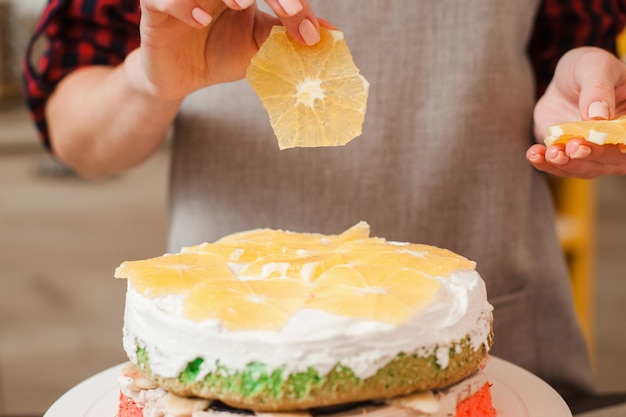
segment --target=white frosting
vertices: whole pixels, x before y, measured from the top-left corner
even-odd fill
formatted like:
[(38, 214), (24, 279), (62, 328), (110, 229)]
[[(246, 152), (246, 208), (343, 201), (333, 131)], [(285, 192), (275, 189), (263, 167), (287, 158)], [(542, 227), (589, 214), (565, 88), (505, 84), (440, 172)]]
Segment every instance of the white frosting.
[(120, 390), (124, 395), (133, 400), (138, 407), (142, 409), (143, 417), (190, 417), (196, 413), (207, 409), (210, 404), (209, 400), (181, 397), (168, 392), (161, 388), (153, 388), (147, 389), (138, 387), (133, 377), (123, 375), (119, 377)]
[(396, 398), (387, 401), (388, 404), (401, 408), (416, 411), (418, 416), (439, 417), (447, 417), (456, 415), (456, 408), (457, 404), (477, 393), (488, 382), (482, 370), (478, 370), (475, 374), (452, 386), (440, 391), (425, 391)]
[(147, 298), (135, 291), (129, 281), (126, 302), (123, 343), (130, 360), (136, 363), (137, 342), (147, 350), (152, 371), (164, 377), (177, 377), (190, 362), (198, 358), (204, 359), (198, 379), (202, 379), (219, 364), (233, 371), (242, 370), (251, 362), (266, 364), (270, 371), (284, 366), (287, 373), (303, 371), (310, 367), (315, 368), (320, 375), (325, 375), (339, 363), (349, 368), (360, 378), (367, 378), (402, 352), (429, 355), (435, 353), (439, 366), (446, 367), (448, 360), (447, 352), (450, 345), (469, 336), (472, 349), (476, 350), (487, 344), (490, 332), (492, 306), (487, 302), (484, 282), (475, 270), (459, 270), (446, 277), (434, 277), (441, 284), (430, 305), (421, 309), (403, 324), (396, 326), (381, 322), (336, 316), (318, 310), (306, 309), (297, 312), (280, 331), (232, 331), (224, 329), (218, 320), (195, 322), (184, 317), (182, 296), (166, 296), (158, 298)]

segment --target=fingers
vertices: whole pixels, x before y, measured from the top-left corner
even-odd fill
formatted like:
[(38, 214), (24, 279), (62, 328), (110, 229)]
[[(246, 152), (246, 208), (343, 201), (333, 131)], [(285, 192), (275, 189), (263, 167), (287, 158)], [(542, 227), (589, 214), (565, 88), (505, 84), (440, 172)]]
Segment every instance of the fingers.
[(600, 145), (588, 142), (581, 139), (572, 139), (565, 146), (565, 153), (572, 159), (583, 159), (587, 161), (595, 161), (610, 166), (614, 166), (618, 167), (626, 165), (626, 145), (621, 144), (615, 145), (610, 144)]
[(267, 4), (271, 7), (288, 31), (297, 41), (309, 45), (313, 45), (320, 41), (320, 37), (319, 32), (320, 22), (306, 0), (265, 0)]
[(564, 170), (559, 166), (549, 162), (546, 159), (546, 147), (542, 145), (537, 144), (530, 147), (527, 152), (526, 155), (527, 160), (537, 169), (544, 172), (554, 175), (563, 177), (567, 177), (571, 176), (568, 171)]
[(249, 7), (257, 1), (255, 0), (223, 0), (224, 4), (228, 6), (230, 8), (234, 10), (241, 10), (245, 9)]
[(143, 17), (148, 23), (153, 25), (162, 23), (171, 16), (192, 27), (199, 28), (208, 26), (212, 22), (213, 17), (208, 11), (203, 8), (194, 0), (147, 0), (142, 2)]
[(526, 154), (528, 161), (536, 168), (554, 175), (567, 177), (594, 178), (603, 175), (615, 175), (626, 174), (626, 145), (599, 145), (576, 139), (570, 141), (565, 145), (559, 144), (546, 147), (538, 144), (530, 147)]
[(612, 54), (598, 48), (583, 48), (575, 68), (575, 75), (580, 86), (579, 109), (582, 119), (611, 119), (615, 114), (616, 102), (615, 89), (624, 84), (626, 66)]
[(558, 64), (552, 81), (545, 93), (536, 104), (534, 113), (535, 131), (536, 138), (540, 142), (545, 138), (549, 126), (567, 121), (596, 119), (601, 120), (611, 119), (615, 117), (626, 113), (626, 65), (608, 51), (593, 47), (581, 47), (572, 50), (564, 55)]
[(324, 27), (331, 30), (337, 30), (338, 28), (326, 20), (321, 18), (318, 18), (318, 21), (321, 27)]
[[(306, 0), (265, 0), (289, 32), (297, 41), (310, 45), (316, 44), (320, 39), (319, 29), (321, 25), (328, 27), (333, 27), (328, 22), (319, 20)], [(208, 26), (215, 17), (213, 10), (207, 10), (194, 0), (144, 0), (141, 7), (148, 12), (145, 17), (149, 23), (154, 24), (163, 23), (170, 15), (191, 27), (200, 28)], [(256, 0), (222, 0), (220, 4), (234, 10), (244, 10), (256, 4)]]
[(529, 162), (538, 170), (554, 175), (562, 177), (573, 177), (587, 179), (594, 178), (602, 174), (602, 165), (594, 161), (572, 160), (564, 154), (564, 150), (552, 146), (550, 150), (541, 145), (533, 145), (527, 152), (526, 156)]
[(208, 26), (211, 22), (213, 18), (206, 11), (199, 7), (194, 7), (191, 12), (191, 16), (194, 21), (198, 24), (203, 27)]
[[(319, 31), (320, 23), (327, 27), (331, 26), (327, 21), (320, 22), (306, 0), (265, 0), (288, 31), (297, 41), (310, 45), (316, 44), (320, 39)], [(255, 0), (222, 0), (228, 7), (235, 10), (241, 10), (249, 7), (255, 3)]]

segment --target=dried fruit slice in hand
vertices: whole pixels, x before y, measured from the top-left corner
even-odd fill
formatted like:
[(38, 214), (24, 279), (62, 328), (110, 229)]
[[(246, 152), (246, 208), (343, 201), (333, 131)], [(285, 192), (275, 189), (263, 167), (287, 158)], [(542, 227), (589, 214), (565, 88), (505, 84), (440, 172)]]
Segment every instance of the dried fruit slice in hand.
[(548, 146), (557, 143), (565, 143), (571, 139), (580, 138), (599, 145), (606, 144), (626, 144), (626, 115), (618, 118), (609, 120), (592, 120), (568, 122), (554, 125), (549, 128), (549, 136), (544, 139), (544, 143)]
[(259, 97), (269, 114), (271, 125), (278, 140), (279, 148), (333, 146), (344, 145), (361, 134), (365, 115), (369, 84), (356, 67), (341, 31), (320, 28), (321, 41), (312, 47), (298, 43), (289, 35), (284, 27), (276, 26), (251, 61), (246, 76), (248, 81)]

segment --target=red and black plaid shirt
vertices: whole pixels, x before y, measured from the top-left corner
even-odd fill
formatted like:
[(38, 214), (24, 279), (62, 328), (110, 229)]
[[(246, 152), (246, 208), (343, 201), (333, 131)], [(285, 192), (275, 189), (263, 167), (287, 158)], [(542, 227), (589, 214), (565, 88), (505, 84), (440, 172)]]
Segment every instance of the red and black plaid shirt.
[(27, 100), (27, 104), (45, 146), (50, 149), (44, 107), (49, 96), (62, 78), (77, 68), (93, 65), (104, 65), (115, 66), (122, 63), (127, 54), (138, 47), (140, 43), (139, 27), (140, 13), (139, 0), (49, 0), (37, 25), (27, 50), (23, 66), (23, 77)]
[[(24, 80), (28, 105), (45, 146), (50, 148), (44, 112), (44, 107), (47, 99), (59, 81), (74, 69), (91, 65), (119, 65), (128, 53), (139, 46), (139, 23), (140, 17), (139, 0), (49, 0), (31, 41), (24, 64)], [(538, 94), (543, 92), (551, 78), (558, 59), (571, 48), (586, 45), (592, 45), (615, 51), (616, 38), (626, 22), (626, 2), (622, 0), (544, 0), (537, 14), (535, 28), (528, 50), (536, 73)], [(47, 42), (42, 55), (33, 63), (33, 46), (37, 40), (44, 38)]]

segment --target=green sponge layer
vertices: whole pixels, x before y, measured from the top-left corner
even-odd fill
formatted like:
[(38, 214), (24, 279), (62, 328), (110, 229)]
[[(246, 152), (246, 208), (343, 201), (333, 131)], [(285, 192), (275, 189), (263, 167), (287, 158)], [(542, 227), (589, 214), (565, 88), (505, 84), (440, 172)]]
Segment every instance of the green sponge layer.
[(233, 370), (217, 363), (205, 377), (199, 379), (203, 358), (198, 358), (189, 363), (177, 378), (165, 378), (151, 371), (149, 359), (146, 349), (138, 343), (137, 350), (138, 367), (146, 376), (155, 380), (159, 386), (178, 395), (217, 399), (234, 407), (266, 411), (275, 411), (301, 409), (398, 396), (416, 391), (438, 389), (454, 384), (472, 374), (487, 355), (487, 348), (483, 346), (477, 350), (472, 349), (468, 337), (448, 347), (449, 362), (445, 369), (438, 365), (435, 354), (424, 356), (400, 353), (374, 375), (365, 379), (358, 378), (351, 369), (338, 363), (327, 375), (320, 375), (314, 367), (297, 373), (288, 374), (285, 367), (270, 369), (264, 364), (256, 362), (248, 364), (244, 370)]

